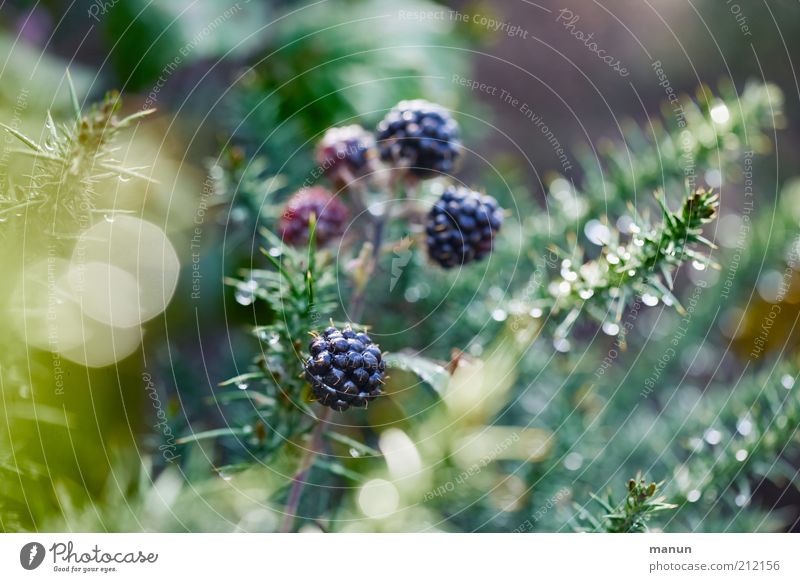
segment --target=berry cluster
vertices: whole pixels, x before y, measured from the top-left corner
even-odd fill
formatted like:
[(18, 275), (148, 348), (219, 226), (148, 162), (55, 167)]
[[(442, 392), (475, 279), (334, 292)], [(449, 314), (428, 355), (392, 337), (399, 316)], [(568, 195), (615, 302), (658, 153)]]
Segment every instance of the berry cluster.
[[(317, 239), (320, 245), (342, 236), (350, 216), (344, 199), (360, 211), (369, 205), (364, 198), (369, 188), (355, 185), (355, 180), (374, 181), (370, 176), (382, 161), (410, 186), (432, 177), (452, 174), (462, 150), (458, 125), (444, 107), (419, 99), (399, 102), (377, 126), (374, 136), (357, 124), (328, 129), (316, 149), (316, 159), (330, 181), (350, 196), (335, 196), (322, 187), (302, 189), (290, 199), (282, 216), (279, 227), (282, 239), (293, 246), (307, 243), (310, 216), (315, 214)], [(380, 348), (364, 333), (357, 333), (348, 325), (341, 331), (332, 326), (313, 338), (309, 346), (310, 356), (304, 364), (305, 375), (317, 400), (324, 405), (338, 411), (365, 406), (380, 394), (385, 376), (385, 365)], [(494, 239), (503, 221), (503, 212), (494, 198), (464, 187), (448, 186), (429, 212), (426, 227), (428, 253), (431, 261), (447, 269), (485, 258), (492, 250)]]
[(311, 356), (304, 365), (306, 378), (310, 382), (314, 395), (320, 403), (337, 411), (343, 411), (352, 406), (362, 407), (380, 395), (385, 375), (385, 365), (380, 348), (374, 343), (366, 333), (353, 331), (350, 326), (346, 326), (342, 331), (332, 326), (324, 330), (323, 334), (314, 338), (311, 342), (309, 348)]
[[(445, 108), (422, 99), (400, 101), (378, 124), (375, 137), (357, 124), (328, 129), (316, 149), (316, 159), (333, 183), (345, 190), (353, 181), (364, 177), (374, 168), (378, 156), (392, 167), (418, 180), (452, 173), (462, 150), (458, 125)], [(435, 262), (446, 269), (484, 258), (491, 251), (494, 238), (502, 223), (503, 213), (493, 198), (465, 189), (450, 186), (429, 213), (427, 228), (428, 255)], [(290, 245), (306, 244), (309, 218), (312, 213), (318, 218), (317, 237), (321, 245), (342, 235), (349, 216), (343, 204), (321, 187), (299, 191), (289, 202), (280, 225), (282, 236)]]
[(503, 212), (494, 198), (466, 188), (449, 186), (429, 212), (426, 229), (428, 253), (431, 259), (443, 267), (448, 269), (476, 260), (481, 260), (491, 252), (495, 235), (503, 221)]
[(282, 239), (289, 244), (296, 246), (307, 243), (311, 216), (315, 215), (316, 225), (316, 239), (319, 244), (323, 245), (342, 236), (346, 229), (350, 214), (343, 202), (322, 187), (313, 187), (300, 190), (291, 197), (285, 208), (280, 221), (279, 230)]
[(447, 110), (440, 106), (421, 99), (399, 102), (379, 124), (377, 130), (377, 137), (381, 158), (396, 165), (407, 167), (410, 173), (420, 178), (428, 178), (440, 174), (448, 175), (454, 171), (455, 163), (461, 152), (461, 145), (458, 126)]

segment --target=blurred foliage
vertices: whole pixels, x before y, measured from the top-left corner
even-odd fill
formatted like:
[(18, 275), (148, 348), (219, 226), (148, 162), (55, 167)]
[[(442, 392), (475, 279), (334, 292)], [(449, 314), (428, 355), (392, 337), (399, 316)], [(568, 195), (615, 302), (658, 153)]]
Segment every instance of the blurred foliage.
[[(238, 77), (229, 99), (231, 116), (230, 139), (246, 145), (250, 155), (260, 154), (281, 164), (275, 171), (292, 179), (293, 183), (303, 183), (315, 167), (310, 151), (315, 140), (329, 127), (360, 118), (369, 126), (376, 123), (391, 106), (401, 99), (424, 96), (454, 109), (459, 103), (458, 87), (448, 81), (453, 74), (467, 71), (466, 55), (456, 49), (466, 44), (456, 33), (451, 22), (397, 18), (397, 4), (388, 0), (346, 1), (338, 2), (339, 11), (324, 3), (287, 13), (278, 26), (270, 27), (260, 59)], [(412, 12), (429, 12), (442, 8), (431, 2), (414, 0), (403, 3), (403, 9)]]

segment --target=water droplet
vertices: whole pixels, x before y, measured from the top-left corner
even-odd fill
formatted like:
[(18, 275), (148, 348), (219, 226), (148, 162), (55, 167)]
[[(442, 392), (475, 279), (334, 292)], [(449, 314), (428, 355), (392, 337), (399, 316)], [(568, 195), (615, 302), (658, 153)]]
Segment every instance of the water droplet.
[(643, 303), (647, 306), (652, 307), (657, 305), (659, 301), (658, 297), (651, 294), (645, 293), (641, 297)]
[(573, 452), (566, 456), (563, 463), (565, 468), (570, 471), (575, 471), (581, 468), (583, 462), (583, 458), (580, 454)]
[(405, 300), (409, 303), (413, 303), (417, 302), (420, 298), (420, 293), (416, 286), (410, 287), (405, 291), (404, 296)]
[(723, 124), (727, 122), (730, 118), (730, 112), (728, 108), (725, 104), (720, 102), (710, 109), (710, 114), (711, 118), (715, 123), (719, 124)]
[(274, 331), (261, 329), (257, 334), (260, 341), (270, 344), (268, 345), (276, 345), (280, 340), (280, 335)]
[(246, 390), (249, 386), (250, 385), (245, 382), (240, 382), (236, 385), (238, 389), (242, 390)]
[(735, 457), (737, 461), (742, 462), (747, 458), (748, 454), (746, 450), (744, 449), (740, 449), (736, 452)]
[(709, 429), (705, 431), (704, 436), (705, 441), (712, 445), (716, 445), (720, 443), (722, 438), (721, 432), (715, 429)]
[(268, 252), (271, 257), (277, 258), (281, 256), (283, 252), (281, 248), (277, 247), (271, 247)]
[(691, 503), (697, 502), (699, 500), (701, 496), (701, 492), (697, 489), (693, 489), (687, 493), (687, 501)]
[(740, 507), (744, 507), (749, 501), (749, 497), (743, 493), (739, 493), (735, 498), (735, 504)]
[(589, 241), (598, 246), (602, 246), (608, 244), (610, 241), (611, 234), (610, 230), (606, 225), (595, 219), (592, 219), (585, 224), (584, 232)]
[(123, 175), (119, 175), (118, 178), (119, 182), (125, 183), (130, 181), (131, 178), (129, 176)]
[(356, 449), (351, 447), (349, 450), (349, 453), (351, 457), (356, 458), (360, 457), (360, 452)]
[(602, 326), (602, 331), (606, 334), (610, 336), (615, 336), (620, 332), (620, 327), (617, 323), (613, 322), (605, 321)]
[(697, 260), (693, 260), (692, 263), (693, 268), (698, 271), (703, 271), (706, 269), (707, 265), (704, 263)]
[(781, 379), (781, 383), (784, 388), (788, 390), (792, 388), (794, 386), (795, 380), (791, 375), (787, 374), (784, 374)]
[(258, 286), (257, 282), (254, 280), (249, 280), (248, 282), (242, 283), (238, 286), (234, 296), (238, 303), (245, 306), (250, 305), (255, 301), (255, 292)]
[(590, 289), (583, 289), (578, 292), (579, 297), (582, 299), (587, 300), (593, 296), (594, 295), (594, 291)]
[(499, 308), (493, 311), (491, 316), (493, 320), (500, 322), (505, 321), (507, 318), (508, 313), (504, 310)]
[(748, 417), (744, 417), (739, 419), (736, 426), (739, 433), (743, 436), (747, 436), (752, 432), (753, 424)]
[(557, 338), (553, 340), (553, 345), (555, 349), (559, 352), (563, 353), (567, 353), (571, 349), (571, 345), (569, 341), (565, 338)]
[(111, 223), (113, 223), (115, 219), (115, 218), (114, 214), (110, 213), (106, 213), (108, 214), (104, 214), (104, 218), (106, 222)]
[(529, 315), (534, 318), (540, 318), (543, 314), (543, 310), (537, 307), (535, 307), (530, 310)]

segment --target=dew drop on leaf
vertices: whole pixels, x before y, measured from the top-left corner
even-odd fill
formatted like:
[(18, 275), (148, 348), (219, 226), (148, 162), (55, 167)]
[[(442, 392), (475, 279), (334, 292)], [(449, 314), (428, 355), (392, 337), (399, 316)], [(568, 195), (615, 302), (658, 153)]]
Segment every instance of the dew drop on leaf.
[(602, 331), (606, 334), (610, 336), (615, 336), (620, 332), (620, 327), (617, 323), (608, 321), (603, 323), (602, 327)]
[(651, 294), (645, 293), (641, 297), (643, 303), (647, 306), (652, 307), (657, 305), (659, 301), (657, 297)]

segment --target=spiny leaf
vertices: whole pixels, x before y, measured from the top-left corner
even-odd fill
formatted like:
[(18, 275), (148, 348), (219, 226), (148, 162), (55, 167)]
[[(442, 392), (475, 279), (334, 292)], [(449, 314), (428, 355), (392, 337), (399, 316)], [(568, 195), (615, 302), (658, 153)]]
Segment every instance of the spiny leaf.
[(198, 441), (212, 439), (229, 436), (245, 436), (252, 433), (252, 428), (248, 426), (239, 428), (237, 427), (229, 427), (209, 430), (195, 433), (176, 439), (176, 444), (185, 444)]
[(340, 443), (358, 451), (362, 456), (375, 457), (383, 456), (379, 451), (347, 436), (333, 431), (329, 431), (325, 433), (325, 437), (329, 439)]
[(0, 121), (0, 126), (30, 148), (38, 152), (44, 152), (44, 149), (40, 145), (17, 130), (1, 122)]
[(66, 77), (70, 95), (70, 99), (75, 117), (76, 121), (80, 122), (81, 116), (81, 110), (77, 94), (69, 69), (66, 69)]

